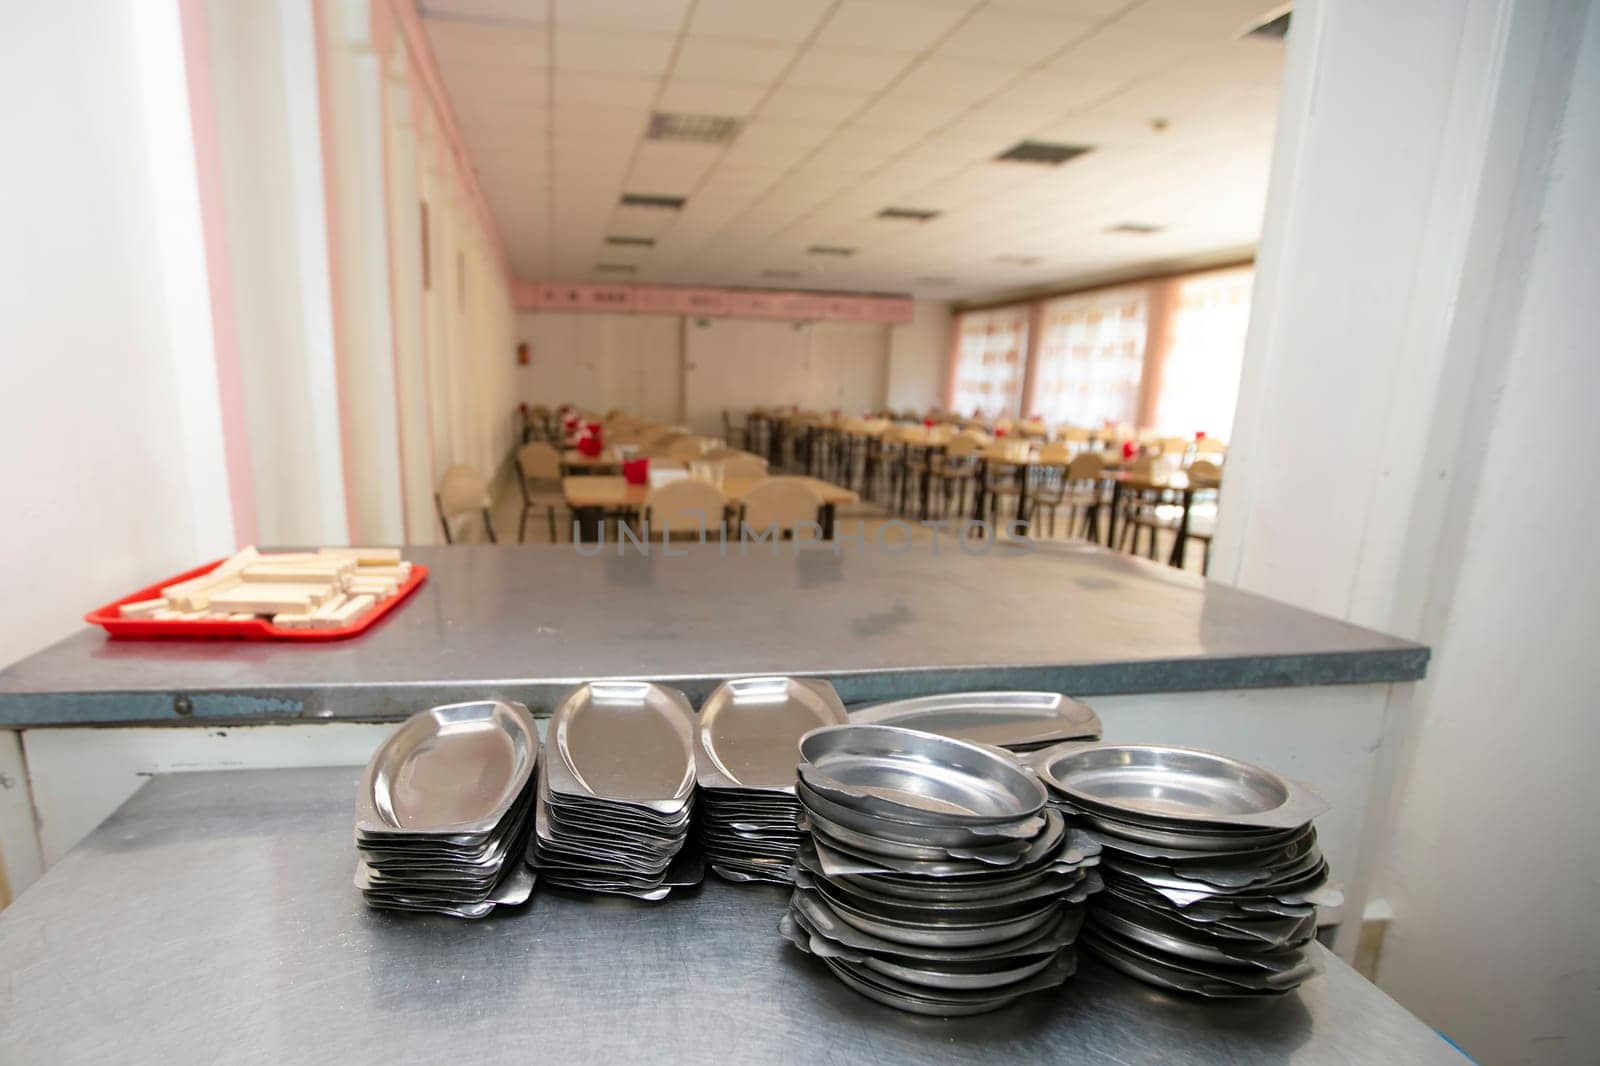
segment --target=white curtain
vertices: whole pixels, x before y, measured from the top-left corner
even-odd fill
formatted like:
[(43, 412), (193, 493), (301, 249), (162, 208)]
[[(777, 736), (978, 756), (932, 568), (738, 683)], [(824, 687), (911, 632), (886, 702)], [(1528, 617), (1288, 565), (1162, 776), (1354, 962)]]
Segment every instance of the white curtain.
[(1145, 355), (1149, 301), (1147, 287), (1127, 287), (1055, 299), (1045, 305), (1032, 407), (1047, 423), (1094, 427), (1107, 423), (1130, 424), (1135, 423)]

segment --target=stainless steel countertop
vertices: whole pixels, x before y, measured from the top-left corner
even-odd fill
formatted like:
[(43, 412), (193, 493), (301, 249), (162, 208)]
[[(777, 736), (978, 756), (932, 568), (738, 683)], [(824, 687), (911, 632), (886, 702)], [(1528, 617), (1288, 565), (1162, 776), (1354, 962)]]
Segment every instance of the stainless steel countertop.
[(1079, 695), (1398, 681), (1421, 678), (1429, 654), (1425, 648), (1093, 546), (995, 547), (983, 558), (958, 551), (947, 540), (936, 556), (926, 544), (896, 555), (851, 544), (751, 552), (695, 546), (678, 555), (580, 557), (571, 545), (407, 549), (432, 572), (418, 593), (367, 634), (348, 641), (315, 644), (115, 640), (89, 628), (0, 672), (0, 726), (186, 721), (399, 718), (431, 704), (491, 696), (515, 699), (545, 713), (571, 684), (597, 678), (628, 677), (675, 682), (697, 702), (726, 677), (768, 673), (825, 676), (849, 703), (985, 688), (1033, 688)]
[(0, 916), (0, 1061), (10, 1063), (336, 1062), (341, 1064), (434, 1062), (581, 1063), (991, 1063), (998, 1062), (1460, 1063), (1465, 1060), (1426, 1026), (1330, 954), (1327, 972), (1286, 997), (1270, 1001), (1221, 1002), (1169, 997), (1087, 960), (1067, 986), (978, 1018), (945, 1021), (902, 1014), (860, 998), (782, 940), (775, 929), (787, 895), (782, 889), (714, 884), (654, 906), (539, 891), (528, 907), (477, 923), (369, 911), (353, 886), (352, 805), (359, 770), (336, 768), (171, 775), (154, 779)]

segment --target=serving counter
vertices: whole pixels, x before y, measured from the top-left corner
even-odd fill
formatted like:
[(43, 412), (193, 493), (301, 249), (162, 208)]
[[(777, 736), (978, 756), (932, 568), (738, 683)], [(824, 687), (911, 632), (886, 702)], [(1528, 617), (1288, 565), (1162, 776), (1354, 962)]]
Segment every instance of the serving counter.
[(369, 911), (353, 886), (352, 810), (359, 769), (328, 768), (170, 775), (153, 779), (0, 917), (0, 972), (6, 973), (0, 1053), (3, 1062), (284, 1062), (667, 1063), (849, 1062), (862, 1064), (1039, 1062), (1454, 1063), (1465, 1061), (1445, 1041), (1330, 954), (1326, 972), (1287, 996), (1257, 1001), (1203, 1001), (1159, 993), (1086, 958), (1065, 987), (1035, 994), (1000, 1012), (945, 1021), (903, 1014), (858, 997), (777, 934), (786, 891), (714, 882), (654, 906), (540, 890), (526, 907), (477, 922)]
[[(113, 640), (88, 628), (0, 672), (0, 774), (26, 775), (31, 788), (0, 791), (0, 826), (40, 827), (32, 874), (61, 856), (156, 771), (363, 762), (391, 723), (427, 706), (490, 696), (518, 700), (543, 716), (573, 683), (602, 678), (650, 679), (681, 687), (697, 705), (724, 678), (764, 674), (815, 676), (831, 681), (849, 706), (957, 690), (1043, 689), (1087, 699), (1103, 718), (1107, 739), (1183, 744), (1226, 751), (1313, 783), (1334, 807), (1319, 824), (1324, 848), (1357, 911), (1382, 831), (1372, 813), (1386, 809), (1391, 757), (1405, 721), (1410, 687), (1425, 671), (1428, 649), (1090, 545), (984, 543), (974, 555), (951, 541), (907, 543), (886, 523), (884, 536), (800, 547), (787, 545), (632, 547), (497, 546), (406, 549), (431, 577), (407, 602), (359, 639), (323, 644)], [(18, 889), (34, 878), (8, 837), (6, 869)]]

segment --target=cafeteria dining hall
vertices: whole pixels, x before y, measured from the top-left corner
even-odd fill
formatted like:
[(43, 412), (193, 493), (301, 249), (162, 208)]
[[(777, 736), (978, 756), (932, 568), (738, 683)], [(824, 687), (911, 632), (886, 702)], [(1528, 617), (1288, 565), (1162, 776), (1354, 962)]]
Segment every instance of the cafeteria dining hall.
[(6, 141), (0, 299), (0, 861), (0, 1063), (318, 1063), (1019, 1065), (1045, 1062), (1592, 1065), (1600, 1054), (1600, 837), (1598, 498), (1572, 479), (1592, 454), (1600, 369), (1600, 0), (17, 0), (0, 10)]

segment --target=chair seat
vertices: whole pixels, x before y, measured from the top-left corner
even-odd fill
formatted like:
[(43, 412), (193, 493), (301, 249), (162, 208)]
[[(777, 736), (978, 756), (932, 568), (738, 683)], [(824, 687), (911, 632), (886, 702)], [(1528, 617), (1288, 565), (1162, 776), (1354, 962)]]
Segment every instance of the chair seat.
[(565, 506), (565, 496), (560, 490), (530, 490), (528, 494), (528, 505), (536, 507), (546, 507), (557, 508)]

